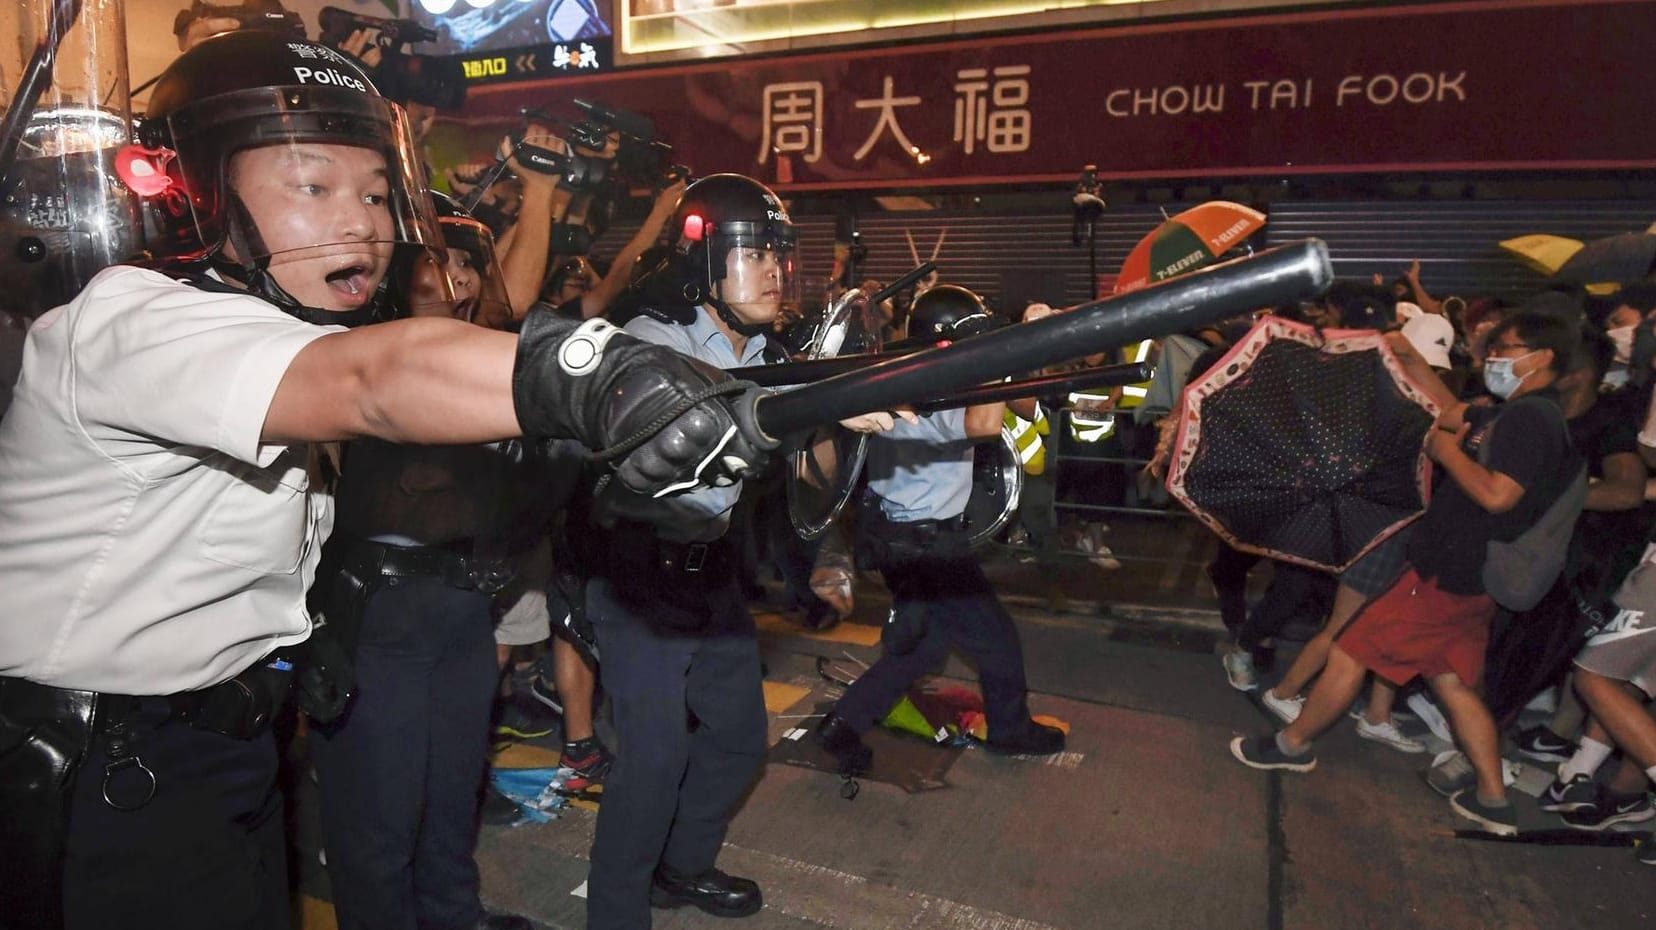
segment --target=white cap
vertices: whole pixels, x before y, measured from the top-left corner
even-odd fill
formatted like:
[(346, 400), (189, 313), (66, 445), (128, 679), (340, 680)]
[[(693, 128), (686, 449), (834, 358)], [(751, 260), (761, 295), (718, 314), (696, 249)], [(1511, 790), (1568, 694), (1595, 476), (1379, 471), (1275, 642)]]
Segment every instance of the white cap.
[(1403, 323), (1423, 315), (1424, 311), (1419, 305), (1408, 301), (1398, 301), (1395, 305), (1394, 317), (1399, 323)]
[(1453, 324), (1447, 318), (1434, 314), (1422, 313), (1406, 321), (1402, 328), (1403, 334), (1429, 365), (1435, 368), (1447, 369), (1451, 367), (1450, 352), (1455, 340)]

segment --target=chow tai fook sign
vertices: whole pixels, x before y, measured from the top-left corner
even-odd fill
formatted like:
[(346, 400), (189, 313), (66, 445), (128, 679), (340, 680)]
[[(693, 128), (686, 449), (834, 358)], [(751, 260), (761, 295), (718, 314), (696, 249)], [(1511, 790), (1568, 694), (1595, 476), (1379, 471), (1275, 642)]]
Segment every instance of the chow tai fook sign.
[(1089, 162), (1110, 178), (1271, 175), (1343, 171), (1656, 168), (1656, 122), (1650, 121), (1648, 56), (1656, 44), (1656, 3), (1651, 0), (1579, 0), (1572, 2), (1483, 2), (1308, 12), (724, 62), (474, 90), (468, 113), (506, 117), (524, 106), (564, 106), (567, 97), (593, 98), (650, 116), (679, 158), (700, 173), (738, 170), (791, 190), (1070, 181)]

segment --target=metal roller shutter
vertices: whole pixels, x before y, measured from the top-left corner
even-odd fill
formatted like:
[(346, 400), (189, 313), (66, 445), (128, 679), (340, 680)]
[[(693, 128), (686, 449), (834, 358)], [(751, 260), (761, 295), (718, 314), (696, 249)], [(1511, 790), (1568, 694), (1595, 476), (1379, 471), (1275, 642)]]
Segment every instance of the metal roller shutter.
[(1272, 245), (1313, 236), (1328, 241), (1338, 276), (1363, 278), (1378, 271), (1389, 279), (1402, 275), (1413, 258), (1422, 261), (1422, 285), (1434, 296), (1515, 296), (1542, 286), (1547, 280), (1498, 247), (1499, 241), (1529, 234), (1555, 234), (1585, 241), (1622, 232), (1646, 229), (1656, 218), (1656, 201), (1462, 201), (1454, 202), (1279, 202), (1270, 206), (1266, 240)]

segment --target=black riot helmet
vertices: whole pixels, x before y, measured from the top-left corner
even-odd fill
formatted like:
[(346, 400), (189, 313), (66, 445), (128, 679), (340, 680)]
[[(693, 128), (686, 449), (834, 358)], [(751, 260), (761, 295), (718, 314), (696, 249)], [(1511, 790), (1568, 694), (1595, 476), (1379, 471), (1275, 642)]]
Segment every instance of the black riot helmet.
[(285, 310), (310, 322), (351, 325), (389, 316), (390, 282), (409, 276), (419, 255), (441, 256), (442, 241), (409, 124), (401, 108), (382, 97), (354, 60), (328, 47), (291, 36), (249, 29), (211, 38), (178, 57), (158, 79), (139, 136), (157, 169), (170, 179), (171, 222), (163, 241), (152, 244), (159, 257), (204, 262)]
[(916, 299), (911, 307), (908, 334), (910, 339), (930, 342), (942, 340), (957, 340), (986, 331), (993, 327), (993, 318), (978, 295), (966, 288), (957, 285), (939, 284), (927, 290)]
[(798, 279), (794, 272), (795, 228), (778, 196), (762, 184), (740, 174), (715, 174), (689, 185), (681, 196), (668, 230), (674, 256), (673, 267), (679, 294), (686, 304), (710, 304), (730, 328), (749, 336), (767, 330), (783, 303), (798, 304)]

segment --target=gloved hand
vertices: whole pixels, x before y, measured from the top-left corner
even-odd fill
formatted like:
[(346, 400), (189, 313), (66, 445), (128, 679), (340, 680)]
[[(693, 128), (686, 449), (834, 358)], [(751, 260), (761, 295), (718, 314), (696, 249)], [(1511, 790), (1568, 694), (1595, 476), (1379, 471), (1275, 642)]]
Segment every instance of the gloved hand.
[(569, 437), (612, 458), (620, 481), (634, 492), (656, 497), (701, 486), (727, 485), (763, 467), (767, 453), (778, 444), (758, 429), (752, 414), (758, 389), (732, 381), (723, 372), (660, 346), (637, 340), (601, 318), (577, 324), (542, 309), (528, 314), (521, 329), (513, 379), (514, 402), (519, 423), (527, 437)]

